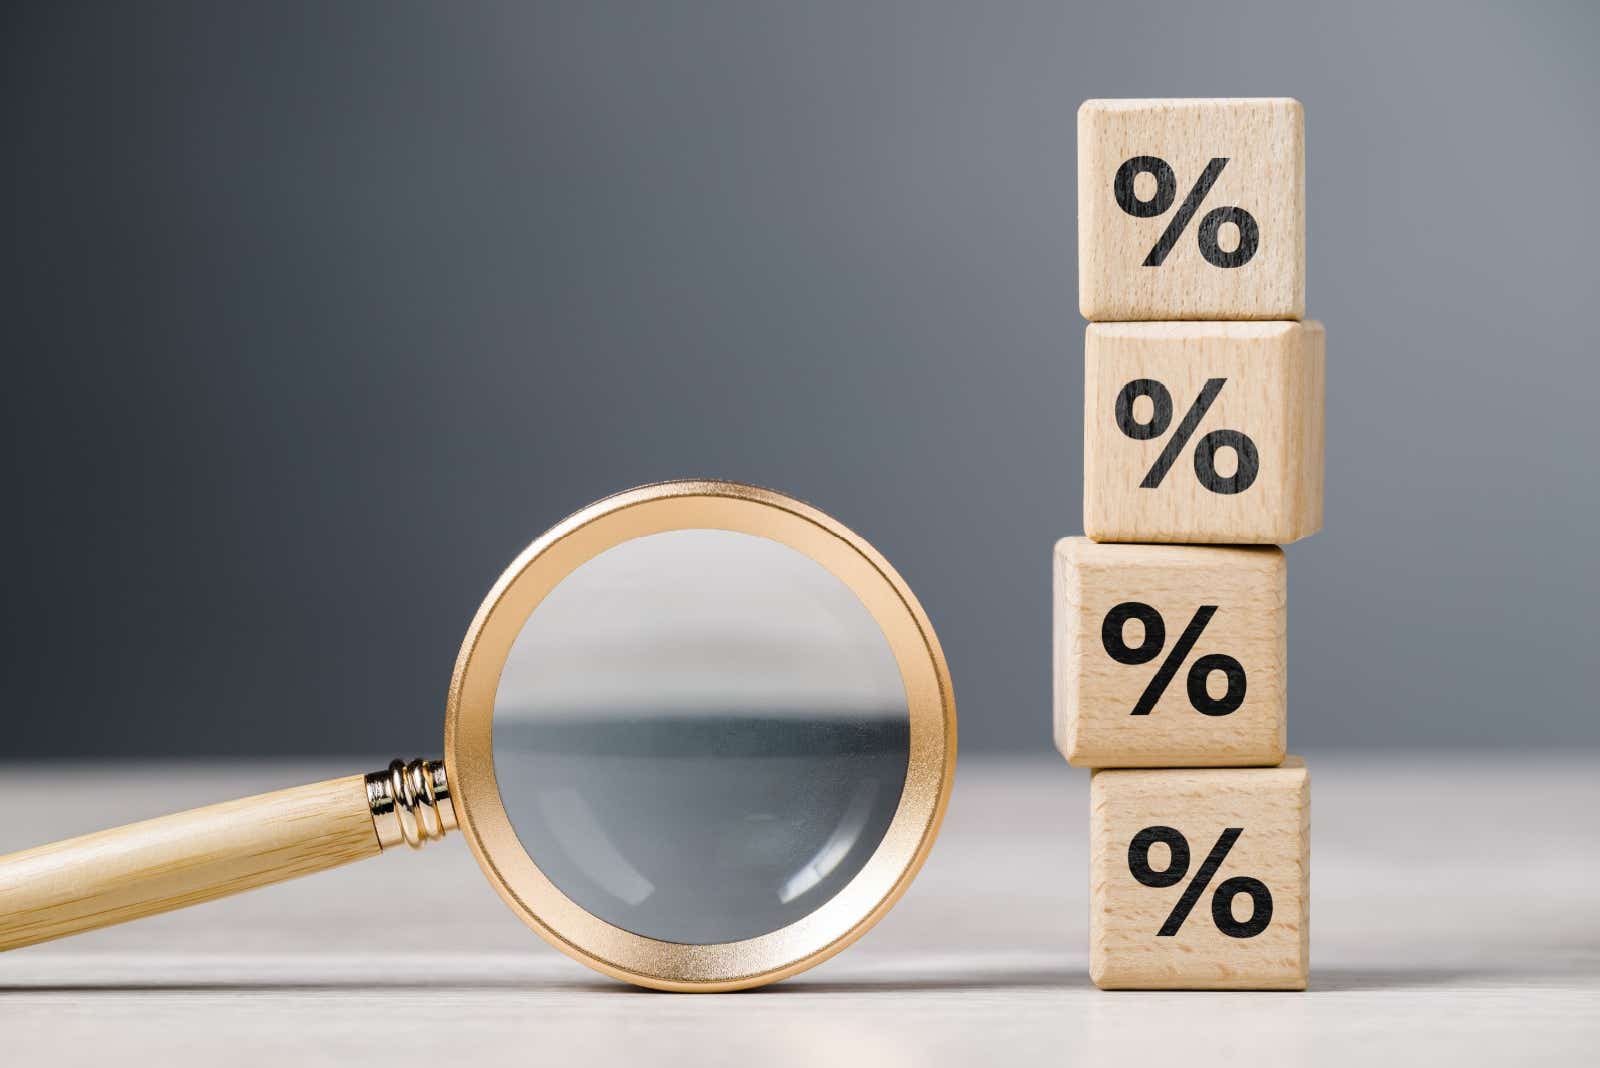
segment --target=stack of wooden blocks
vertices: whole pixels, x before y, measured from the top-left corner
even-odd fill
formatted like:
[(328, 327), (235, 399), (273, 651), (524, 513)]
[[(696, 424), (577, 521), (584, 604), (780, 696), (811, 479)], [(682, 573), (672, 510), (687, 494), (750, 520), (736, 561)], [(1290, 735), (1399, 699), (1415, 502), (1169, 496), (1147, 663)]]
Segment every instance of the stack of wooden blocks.
[(1324, 330), (1304, 313), (1304, 143), (1302, 107), (1291, 99), (1088, 101), (1077, 115), (1080, 306), (1086, 320), (1084, 538), (1063, 538), (1055, 550), (1055, 737), (1069, 763), (1091, 768), (1090, 975), (1101, 988), (1305, 989), (1309, 973), (1309, 777), (1302, 760), (1286, 756), (1286, 564), (1281, 546), (1319, 530), (1323, 513)]

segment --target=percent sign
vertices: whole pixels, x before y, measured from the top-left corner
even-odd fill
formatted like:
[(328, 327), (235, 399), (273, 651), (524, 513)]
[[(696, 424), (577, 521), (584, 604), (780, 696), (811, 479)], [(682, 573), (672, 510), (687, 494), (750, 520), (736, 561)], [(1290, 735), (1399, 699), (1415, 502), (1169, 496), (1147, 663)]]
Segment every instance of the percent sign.
[[(1172, 827), (1157, 825), (1141, 829), (1131, 841), (1128, 850), (1129, 871), (1140, 884), (1153, 888), (1166, 888), (1178, 884), (1188, 872), (1190, 860), (1189, 844), (1183, 834)], [(1273, 911), (1273, 900), (1269, 889), (1257, 878), (1235, 875), (1217, 886), (1212, 898), (1212, 918), (1219, 931), (1232, 938), (1245, 939), (1261, 934), (1269, 926)], [(1225, 829), (1157, 933), (1159, 937), (1171, 937), (1176, 935), (1242, 833), (1242, 828), (1229, 827)], [(1158, 842), (1168, 846), (1170, 857), (1166, 870), (1158, 871), (1150, 866), (1150, 849)], [(1252, 900), (1252, 911), (1248, 919), (1242, 922), (1234, 919), (1232, 903), (1239, 894), (1247, 894)]]
[[(1165, 624), (1161, 615), (1151, 604), (1129, 601), (1117, 604), (1104, 617), (1101, 632), (1102, 644), (1107, 654), (1118, 663), (1131, 666), (1146, 664), (1157, 657), (1165, 644)], [(1247, 683), (1244, 668), (1235, 657), (1214, 653), (1196, 658), (1187, 675), (1187, 692), (1191, 706), (1204, 715), (1214, 717), (1226, 716), (1237, 710), (1244, 701)], [(1136, 716), (1150, 714), (1218, 609), (1216, 605), (1202, 605), (1195, 613), (1169, 654), (1145, 688), (1130, 714)], [(1124, 624), (1131, 619), (1137, 619), (1143, 626), (1143, 635), (1138, 647), (1129, 647), (1124, 636)], [(1221, 698), (1211, 698), (1207, 685), (1211, 672), (1223, 672), (1228, 687)]]
[[(1177, 183), (1175, 174), (1167, 161), (1155, 156), (1135, 156), (1122, 163), (1114, 177), (1113, 190), (1118, 205), (1126, 213), (1137, 218), (1148, 218), (1166, 214), (1176, 199)], [(1219, 268), (1240, 268), (1252, 259), (1259, 245), (1259, 229), (1255, 218), (1245, 209), (1235, 206), (1213, 208), (1202, 218), (1197, 236), (1200, 251), (1206, 261)], [(1229, 161), (1226, 156), (1211, 159), (1143, 262), (1146, 267), (1161, 266)], [(1218, 233), (1221, 225), (1232, 222), (1238, 230), (1239, 242), (1233, 251), (1225, 251), (1219, 246)], [(1135, 192), (1135, 182), (1140, 174), (1148, 174), (1155, 180), (1156, 188), (1149, 200), (1140, 199)]]
[[(1216, 429), (1203, 436), (1193, 453), (1193, 464), (1196, 476), (1202, 486), (1214, 493), (1228, 495), (1242, 493), (1255, 483), (1260, 468), (1259, 453), (1253, 440), (1242, 432), (1230, 429)], [(1159, 437), (1170, 427), (1174, 411), (1171, 393), (1161, 381), (1141, 378), (1125, 383), (1115, 402), (1115, 418), (1121, 433), (1134, 440), (1144, 441)], [(1153, 489), (1159, 486), (1217, 398), (1226, 382), (1227, 378), (1209, 378), (1140, 484), (1140, 488)], [(1216, 455), (1220, 449), (1232, 449), (1236, 457), (1236, 469), (1231, 476), (1223, 477), (1217, 472)], [(1135, 416), (1134, 405), (1139, 398), (1149, 398), (1153, 410), (1148, 421), (1141, 421)]]

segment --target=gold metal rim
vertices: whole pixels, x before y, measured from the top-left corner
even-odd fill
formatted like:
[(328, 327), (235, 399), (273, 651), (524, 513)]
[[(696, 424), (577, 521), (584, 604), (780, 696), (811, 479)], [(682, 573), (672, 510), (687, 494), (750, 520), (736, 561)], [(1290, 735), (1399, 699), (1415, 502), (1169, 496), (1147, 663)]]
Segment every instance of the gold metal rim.
[[(713, 992), (753, 987), (792, 976), (832, 956), (859, 938), (901, 897), (930, 851), (948, 802), (956, 755), (956, 716), (948, 669), (932, 625), (904, 581), (875, 549), (833, 518), (781, 493), (737, 483), (706, 480), (667, 482), (624, 491), (569, 516), (530, 545), (503, 573), (481, 605), (464, 639), (450, 687), (445, 728), (445, 762), (459, 824), (474, 854), (498, 893), (534, 930), (566, 955), (615, 978), (656, 989)], [(798, 550), (832, 572), (856, 594), (882, 628), (899, 667), (909, 703), (910, 737), (907, 775), (900, 803), (878, 849), (854, 879), (819, 909), (782, 929), (752, 939), (712, 945), (690, 945), (654, 940), (614, 926), (586, 912), (563, 893), (535, 866), (512, 830), (496, 782), (492, 749), (493, 706), (503, 664), (522, 625), (544, 596), (577, 567), (613, 545), (649, 534), (692, 528), (722, 529), (769, 538)]]

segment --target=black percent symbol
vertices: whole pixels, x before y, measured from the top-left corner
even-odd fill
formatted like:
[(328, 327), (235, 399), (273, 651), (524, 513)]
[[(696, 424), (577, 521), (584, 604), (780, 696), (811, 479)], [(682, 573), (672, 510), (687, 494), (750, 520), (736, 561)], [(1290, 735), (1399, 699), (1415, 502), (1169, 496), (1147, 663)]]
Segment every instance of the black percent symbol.
[[(1129, 871), (1140, 884), (1153, 888), (1168, 888), (1182, 881), (1189, 869), (1190, 855), (1189, 844), (1182, 833), (1169, 826), (1156, 825), (1143, 828), (1134, 837), (1128, 847)], [(1212, 894), (1211, 907), (1213, 922), (1224, 935), (1238, 939), (1255, 937), (1265, 931), (1272, 918), (1273, 902), (1270, 890), (1258, 879), (1247, 876), (1234, 876), (1223, 881)], [(1175, 936), (1218, 871), (1223, 861), (1243, 832), (1242, 828), (1231, 827), (1225, 829), (1157, 933), (1158, 937)], [(1158, 842), (1167, 845), (1170, 854), (1167, 867), (1159, 872), (1150, 866), (1150, 848)], [(1249, 895), (1253, 908), (1248, 919), (1241, 922), (1234, 918), (1232, 904), (1239, 894)]]
[[(1253, 440), (1240, 430), (1218, 429), (1203, 435), (1193, 454), (1195, 476), (1208, 491), (1223, 495), (1239, 494), (1249, 489), (1259, 475), (1260, 465), (1259, 453)], [(1114, 415), (1119, 429), (1130, 439), (1142, 441), (1160, 437), (1171, 425), (1174, 411), (1171, 393), (1159, 380), (1141, 378), (1126, 383), (1117, 396)], [(1158, 488), (1226, 384), (1227, 378), (1209, 378), (1139, 485), (1142, 489)], [(1236, 468), (1232, 475), (1224, 477), (1217, 472), (1216, 455), (1221, 449), (1231, 449), (1236, 455)], [(1135, 415), (1134, 404), (1139, 398), (1148, 398), (1153, 405), (1149, 420), (1141, 422)]]
[[(1134, 156), (1122, 163), (1114, 176), (1113, 189), (1118, 206), (1129, 215), (1139, 219), (1164, 215), (1176, 200), (1177, 180), (1170, 163), (1156, 156)], [(1259, 230), (1255, 217), (1238, 205), (1213, 208), (1201, 220), (1197, 237), (1200, 252), (1207, 262), (1219, 268), (1240, 268), (1252, 259), (1259, 246)], [(1211, 159), (1143, 262), (1146, 267), (1161, 266), (1229, 161), (1226, 156)], [(1237, 229), (1239, 237), (1237, 248), (1226, 252), (1219, 246), (1218, 233), (1221, 225), (1232, 222)], [(1140, 174), (1150, 174), (1156, 182), (1155, 193), (1147, 200), (1140, 200), (1135, 191), (1135, 181)]]
[[(1116, 663), (1132, 666), (1146, 664), (1158, 656), (1165, 644), (1165, 625), (1161, 614), (1152, 606), (1143, 602), (1127, 601), (1115, 605), (1104, 617), (1101, 633), (1103, 648)], [(1196, 658), (1187, 675), (1187, 693), (1191, 706), (1205, 716), (1225, 716), (1237, 710), (1245, 699), (1247, 683), (1244, 668), (1236, 658), (1225, 654), (1213, 653)], [(1195, 613), (1171, 651), (1143, 691), (1130, 714), (1136, 716), (1150, 714), (1218, 609), (1217, 605), (1202, 605)], [(1143, 635), (1138, 647), (1129, 647), (1124, 636), (1124, 626), (1129, 619), (1137, 619), (1143, 626)], [(1207, 684), (1212, 672), (1222, 672), (1228, 682), (1226, 691), (1220, 699), (1211, 697)]]

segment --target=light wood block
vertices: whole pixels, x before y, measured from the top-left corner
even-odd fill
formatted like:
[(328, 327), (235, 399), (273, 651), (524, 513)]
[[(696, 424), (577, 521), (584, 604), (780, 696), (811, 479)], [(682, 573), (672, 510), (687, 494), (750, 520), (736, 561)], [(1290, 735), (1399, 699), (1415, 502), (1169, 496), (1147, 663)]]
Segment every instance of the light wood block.
[(1304, 138), (1302, 105), (1293, 99), (1184, 99), (1176, 100), (1089, 100), (1078, 111), (1078, 217), (1081, 314), (1090, 321), (1217, 319), (1300, 319), (1305, 307)]
[(1284, 544), (1317, 532), (1323, 521), (1325, 409), (1325, 332), (1320, 322), (1254, 322), (1093, 323), (1085, 333), (1084, 527), (1089, 537), (1102, 541), (1250, 544)]
[(1283, 759), (1286, 742), (1286, 565), (1278, 548), (1098, 544), (1080, 536), (1057, 542), (1054, 571), (1055, 741), (1070, 764), (1091, 767), (1175, 767), (1274, 765)]
[(1308, 772), (1298, 756), (1276, 768), (1097, 771), (1091, 779), (1090, 973), (1101, 989), (1306, 989), (1309, 966), (1310, 789)]

